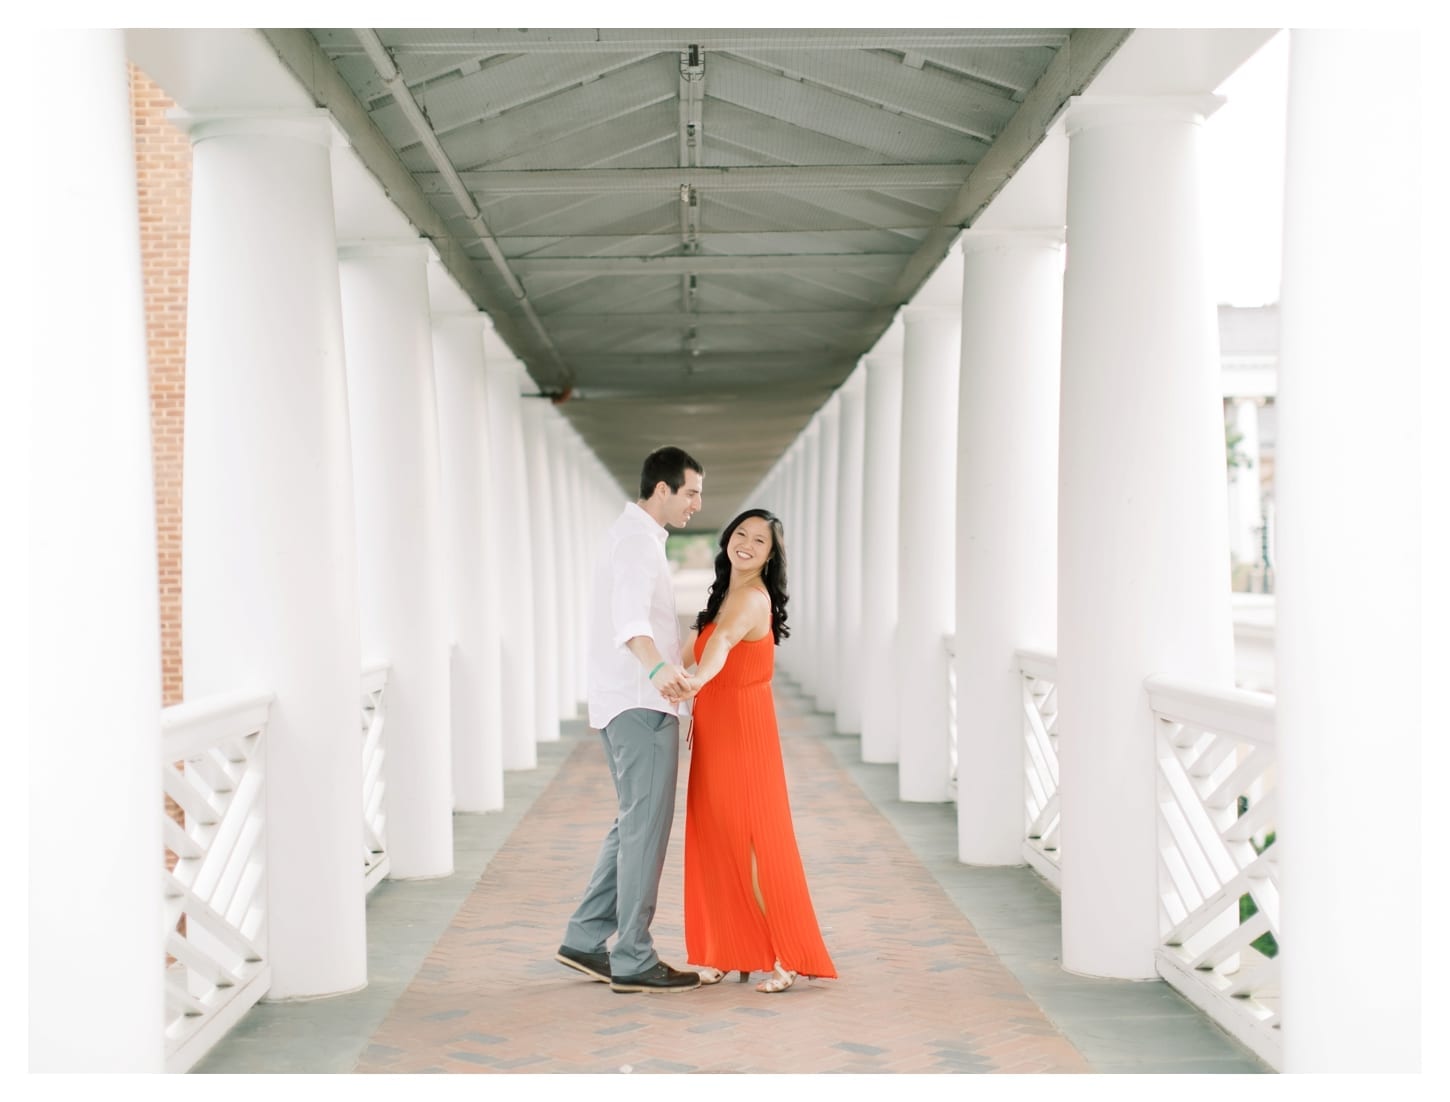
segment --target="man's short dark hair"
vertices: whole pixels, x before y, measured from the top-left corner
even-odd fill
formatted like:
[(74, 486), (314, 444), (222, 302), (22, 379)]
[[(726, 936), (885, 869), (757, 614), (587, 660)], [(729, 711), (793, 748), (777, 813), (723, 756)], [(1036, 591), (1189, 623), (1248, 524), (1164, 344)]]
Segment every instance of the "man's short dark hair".
[(692, 470), (703, 476), (704, 472), (700, 463), (679, 447), (667, 446), (655, 450), (646, 457), (642, 469), (640, 483), (640, 500), (651, 498), (657, 484), (662, 481), (666, 483), (672, 493), (677, 493), (684, 483), (686, 470)]

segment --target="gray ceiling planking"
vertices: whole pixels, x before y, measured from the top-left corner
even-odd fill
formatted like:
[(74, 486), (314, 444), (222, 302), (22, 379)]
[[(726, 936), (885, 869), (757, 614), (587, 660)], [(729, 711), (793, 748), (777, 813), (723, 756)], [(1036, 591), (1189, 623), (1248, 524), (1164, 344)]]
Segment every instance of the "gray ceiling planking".
[[(760, 50), (747, 52), (734, 51), (731, 56), (763, 68), (779, 69), (799, 80), (928, 123), (989, 142), (1012, 115), (1017, 105), (1008, 95), (974, 81), (937, 69), (915, 68), (881, 52), (869, 51), (849, 54), (838, 51), (786, 50)], [(707, 55), (707, 76), (712, 55)]]
[[(868, 149), (892, 161), (947, 161), (957, 163), (975, 163), (985, 151), (986, 143), (837, 94), (719, 54), (710, 61), (707, 96)], [(705, 123), (708, 135), (710, 122), (707, 104)]]
[(483, 214), (496, 236), (508, 236), (519, 232), (530, 233), (545, 232), (571, 236), (593, 232), (617, 233), (634, 231), (646, 218), (649, 225), (677, 223), (678, 196), (636, 193), (622, 195), (512, 196), (482, 207)]
[[(490, 167), (505, 170), (545, 169), (590, 166), (618, 158), (621, 152), (646, 150), (662, 143), (668, 147), (675, 139), (678, 120), (678, 108), (674, 101), (667, 97), (644, 105), (621, 116), (606, 118), (601, 114), (590, 115), (592, 122), (584, 127), (558, 127), (536, 133), (534, 142), (520, 141), (504, 155), (489, 157), (487, 161), (471, 164), (470, 168)], [(672, 162), (665, 158), (660, 161), (661, 168)]]
[(500, 236), (497, 241), (507, 257), (538, 257), (563, 256), (580, 254), (593, 255), (628, 254), (634, 252), (653, 252), (679, 245), (678, 224), (662, 224), (649, 234), (608, 234), (559, 237)]
[(362, 105), (370, 111), (377, 106), (376, 101), (389, 94), (385, 85), (371, 59), (364, 54), (355, 54), (333, 58), (333, 63), (338, 73), (354, 92)]
[[(713, 150), (722, 143), (750, 158), (750, 163), (761, 164), (840, 165), (901, 163), (901, 158), (790, 122), (712, 96), (707, 88), (703, 119), (708, 139), (706, 161), (712, 164)], [(944, 156), (909, 159), (915, 163), (957, 163)]]
[[(930, 65), (1009, 90), (1014, 101), (1019, 101), (1040, 77), (1050, 63), (1058, 47), (1020, 48), (952, 48), (937, 46), (914, 47), (912, 53)], [(1064, 32), (1063, 43), (1068, 39)]]
[[(811, 207), (818, 211), (858, 219), (867, 227), (878, 228), (895, 224), (898, 219), (922, 218), (941, 209), (877, 191), (837, 191), (820, 189), (810, 192), (802, 191), (761, 196), (751, 193), (721, 195), (717, 201), (730, 204), (734, 210), (781, 210), (782, 215), (796, 205), (795, 216), (804, 218), (808, 217), (802, 207)], [(779, 225), (789, 226), (795, 223), (783, 219)]]
[(846, 329), (855, 326), (890, 322), (890, 312), (885, 310), (864, 314), (856, 310), (844, 311), (698, 311), (688, 314), (676, 310), (660, 313), (637, 310), (628, 315), (595, 313), (579, 311), (549, 313), (542, 316), (552, 329), (562, 335), (572, 327), (583, 328), (605, 324), (626, 317), (634, 324), (680, 328), (698, 327), (702, 330), (755, 329), (776, 327), (823, 326)]
[[(444, 138), (459, 128), (505, 117), (508, 112), (600, 80), (612, 79), (611, 75), (630, 66), (652, 60), (652, 55), (631, 52), (588, 55), (569, 67), (560, 66), (557, 58), (536, 54), (519, 55), (469, 73), (441, 73), (424, 82), (406, 82), (437, 133)], [(374, 111), (374, 120), (386, 134), (401, 124), (400, 111), (395, 105)]]
[(808, 311), (851, 308), (860, 309), (863, 304), (859, 299), (830, 290), (802, 279), (798, 275), (782, 276), (719, 275), (702, 281), (699, 299), (701, 306), (711, 309), (761, 309), (771, 308)]
[[(675, 163), (675, 153), (674, 148), (676, 137), (675, 133), (642, 133), (632, 144), (622, 144), (605, 155), (589, 159), (584, 167), (611, 167), (644, 169), (669, 167)], [(539, 163), (538, 168), (548, 168), (545, 164)], [(616, 133), (613, 138), (618, 141)]]
[(655, 104), (668, 103), (673, 111), (678, 91), (677, 65), (667, 58), (652, 58), (595, 82), (510, 111), (497, 118), (466, 125), (443, 136), (442, 145), (456, 169), (463, 171), (500, 163), (542, 148), (552, 142), (583, 134)]
[(704, 354), (720, 351), (778, 351), (796, 353), (813, 348), (835, 352), (851, 349), (867, 329), (858, 323), (835, 326), (800, 324), (763, 330), (754, 328), (638, 324), (626, 313), (595, 325), (559, 327), (556, 322), (550, 324), (552, 339), (566, 359), (574, 361), (590, 354), (611, 353), (675, 352), (692, 348)]
[(822, 271), (815, 273), (801, 273), (796, 276), (797, 283), (821, 288), (837, 296), (850, 299), (863, 308), (877, 307), (882, 299), (883, 284), (857, 278), (855, 273), (840, 271)]
[[(990, 29), (978, 30), (485, 30), (378, 30), (479, 206), (563, 361), (576, 372), (576, 398), (560, 407), (623, 484), (636, 478), (645, 417), (685, 425), (697, 449), (714, 457), (715, 491), (723, 509), (731, 480), (756, 482), (909, 298), (958, 231), (1038, 141), (1057, 106), (1114, 47), (1122, 32)], [(398, 113), (349, 29), (307, 35), (315, 57), (291, 42), (300, 32), (265, 32), (322, 105), (338, 102), (319, 67), (334, 59), (333, 76), (364, 102), (339, 120), (393, 195), (407, 182), (409, 217), (436, 242), (472, 298), (494, 314), (500, 333), (545, 387), (560, 376), (411, 129), (393, 125)], [(704, 48), (703, 165), (746, 171), (681, 174), (679, 53), (693, 42)], [(696, 256), (682, 244), (679, 184), (691, 185), (697, 205)], [(598, 167), (662, 171), (589, 176)], [(391, 164), (376, 148), (389, 138)]]
[(730, 256), (693, 255), (675, 255), (615, 257), (522, 258), (510, 266), (520, 278), (536, 278), (557, 275), (566, 277), (581, 274), (636, 277), (640, 276), (726, 273), (755, 275), (768, 273), (829, 271), (848, 262), (852, 271), (877, 273), (883, 279), (890, 280), (900, 269), (906, 258), (898, 254), (848, 254), (844, 257), (834, 254)]
[[(786, 227), (803, 230), (843, 230), (868, 231), (881, 228), (868, 218), (855, 215), (849, 202), (828, 209), (792, 196), (780, 195), (763, 198), (747, 194), (736, 195), (726, 194), (711, 199), (707, 229), (741, 232), (759, 228), (776, 229)], [(935, 217), (928, 223), (922, 215), (916, 215), (914, 220), (929, 225), (935, 223)]]
[(755, 209), (737, 201), (748, 197), (727, 195), (704, 198), (706, 212), (704, 232), (718, 234), (783, 232), (782, 227), (804, 233), (865, 232), (881, 231), (907, 234), (914, 237), (937, 224), (937, 212), (899, 212), (889, 219), (872, 222), (811, 204), (792, 200), (785, 195), (773, 197), (764, 209)]
[(662, 202), (651, 197), (640, 196), (637, 202), (624, 203), (613, 201), (607, 204), (598, 200), (587, 200), (554, 210), (536, 208), (525, 217), (522, 207), (518, 217), (500, 220), (494, 228), (496, 236), (510, 236), (521, 231), (527, 234), (542, 231), (574, 237), (597, 233), (614, 234), (653, 234), (678, 228), (678, 200)]
[(595, 280), (575, 288), (573, 294), (554, 296), (540, 305), (550, 308), (543, 312), (544, 325), (552, 327), (551, 315), (561, 312), (578, 312), (598, 315), (616, 312), (622, 317), (627, 317), (629, 312), (658, 313), (677, 306), (679, 301), (678, 282), (672, 279), (654, 281), (640, 280), (623, 280), (617, 281)]
[[(789, 251), (820, 252), (881, 252), (908, 251), (924, 236), (925, 228), (844, 229), (839, 227), (819, 230), (739, 229), (722, 229), (711, 227), (699, 233), (702, 251), (749, 252)], [(611, 251), (628, 251), (629, 244), (649, 241), (650, 235), (637, 233), (621, 234), (589, 234), (570, 236), (535, 234), (497, 234), (498, 243), (506, 256), (593, 254)], [(678, 224), (662, 224), (653, 233), (679, 242)]]
[(757, 196), (752, 194), (729, 194), (707, 199), (709, 205), (705, 229), (741, 229), (762, 223), (772, 228), (872, 230), (913, 229), (929, 228), (937, 223), (936, 212), (901, 202), (888, 200), (878, 194), (869, 192), (845, 194), (817, 192), (808, 199), (798, 195)]
[(682, 334), (639, 329), (620, 322), (616, 322), (587, 331), (574, 331), (553, 334), (555, 345), (570, 363), (582, 362), (590, 356), (660, 354), (682, 351)]
[[(467, 188), (478, 197), (528, 195), (611, 194), (649, 192), (673, 196), (683, 184), (705, 188), (717, 193), (736, 192), (850, 191), (904, 189), (951, 192), (961, 187), (969, 173), (965, 166), (933, 164), (880, 164), (872, 165), (789, 165), (734, 167), (723, 166), (589, 169), (478, 170), (458, 174)], [(429, 192), (441, 191), (446, 186), (440, 175), (420, 173), (419, 182)]]
[(614, 300), (632, 301), (648, 299), (654, 302), (663, 302), (669, 299), (678, 300), (678, 278), (673, 276), (637, 277), (629, 279), (594, 276), (578, 280), (554, 290), (530, 288), (531, 296), (537, 295), (539, 308), (543, 314), (554, 311), (587, 308), (594, 311), (603, 311)]
[(863, 254), (912, 253), (919, 238), (874, 230), (862, 231), (844, 231), (737, 233), (713, 233), (706, 231), (701, 234), (701, 252), (720, 255), (757, 254), (780, 252), (795, 254), (830, 253), (835, 254)]

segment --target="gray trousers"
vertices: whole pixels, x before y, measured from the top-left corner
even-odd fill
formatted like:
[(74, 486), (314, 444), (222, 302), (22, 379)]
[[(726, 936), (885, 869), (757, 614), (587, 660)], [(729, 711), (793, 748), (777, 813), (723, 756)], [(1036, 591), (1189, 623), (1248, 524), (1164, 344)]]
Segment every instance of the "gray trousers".
[(630, 709), (611, 720), (600, 734), (618, 798), (618, 814), (605, 839), (584, 896), (568, 924), (563, 944), (582, 952), (603, 953), (608, 938), (617, 931), (619, 936), (610, 955), (611, 972), (616, 976), (632, 976), (650, 969), (659, 960), (649, 928), (656, 910), (658, 888), (673, 822), (679, 757), (679, 722), (676, 716), (648, 709)]

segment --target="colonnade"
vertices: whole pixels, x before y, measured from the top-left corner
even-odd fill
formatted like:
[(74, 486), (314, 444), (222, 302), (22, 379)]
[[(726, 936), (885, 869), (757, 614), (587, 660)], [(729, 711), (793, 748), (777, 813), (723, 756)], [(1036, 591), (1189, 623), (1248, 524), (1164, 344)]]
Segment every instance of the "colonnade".
[[(1068, 104), (1056, 134), (1065, 167), (1056, 198), (1040, 202), (1008, 185), (749, 498), (784, 515), (791, 559), (793, 635), (779, 660), (844, 733), (859, 731), (864, 761), (897, 763), (903, 800), (958, 802), (958, 857), (971, 864), (1017, 864), (1022, 830), (1018, 648), (1057, 653), (1063, 745), (1063, 967), (1094, 976), (1151, 979), (1157, 936), (1152, 725), (1142, 681), (1156, 672), (1227, 687), (1232, 677), (1224, 462), (1212, 303), (1206, 294), (1195, 157), (1208, 89), (1134, 87), (1124, 80)], [(387, 661), (391, 875), (432, 878), (452, 871), (452, 812), (498, 808), (504, 770), (527, 768), (583, 696), (582, 581), (588, 548), (560, 531), (601, 532), (625, 496), (550, 403), (530, 396), (526, 372), (418, 241), (338, 221), (332, 124), (324, 112), (217, 103), (187, 122), (195, 146), (188, 344), (183, 638), (188, 699), (241, 690), (274, 694), (267, 744), (268, 909), (274, 999), (353, 990), (367, 982), (360, 829), (359, 669)], [(1418, 439), (1400, 417), (1419, 389), (1413, 112), (1387, 116), (1355, 94), (1367, 70), (1411, 80), (1394, 44), (1336, 32), (1293, 32), (1279, 432), (1278, 760), (1284, 841), (1286, 1066), (1295, 1071), (1418, 1065), (1419, 672), (1384, 641), (1419, 636)], [(121, 32), (71, 34), (70, 126), (52, 129), (46, 151), (63, 170), (45, 256), (52, 290), (81, 250), (106, 289), (82, 327), (59, 296), (35, 318), (47, 354), (33, 386), (32, 597), (48, 614), (32, 621), (32, 711), (31, 1068), (71, 1068), (83, 1043), (89, 1066), (159, 1068), (161, 977), (155, 939), (159, 840), (159, 651), (139, 260)], [(1347, 869), (1359, 900), (1394, 917), (1400, 965), (1376, 971), (1371, 994), (1322, 963), (1361, 956), (1361, 913), (1344, 894)], [(1358, 793), (1392, 801), (1408, 827), (1390, 843), (1363, 824)], [(1407, 529), (1391, 547), (1341, 502), (1372, 496)], [(951, 777), (944, 701), (947, 634), (956, 635), (957, 777)], [(1349, 130), (1380, 175), (1340, 172), (1335, 134)], [(95, 854), (81, 878), (55, 852)]]
[[(1152, 980), (1159, 932), (1154, 723), (1143, 681), (1158, 672), (1225, 690), (1234, 686), (1227, 487), (1215, 307), (1206, 286), (1199, 160), (1200, 130), (1219, 102), (1209, 91), (1134, 79), (1120, 69), (1106, 94), (1073, 98), (1039, 156), (1018, 174), (1059, 172), (1057, 188), (1011, 182), (747, 500), (784, 509), (801, 625), (779, 662), (842, 732), (859, 734), (863, 761), (896, 764), (902, 801), (944, 801), (955, 782), (959, 860), (976, 865), (1020, 865), (1024, 826), (1021, 649), (1056, 654), (1060, 742), (1062, 967), (1085, 975)], [(1419, 965), (1375, 973), (1376, 996), (1366, 1000), (1330, 961), (1354, 959), (1364, 948), (1342, 877), (1363, 873), (1363, 900), (1419, 929), (1419, 836), (1414, 827), (1378, 842), (1349, 807), (1354, 791), (1392, 792), (1418, 823), (1419, 676), (1400, 659), (1419, 639), (1418, 443), (1403, 417), (1419, 387), (1413, 112), (1388, 125), (1370, 121), (1342, 75), (1370, 59), (1392, 71), (1390, 35), (1359, 55), (1346, 35), (1293, 31), (1279, 411), (1278, 777), (1284, 870), (1284, 1063), (1290, 1071), (1418, 1066)], [(1392, 187), (1331, 169), (1334, 133), (1358, 118)], [(1362, 518), (1342, 503), (1374, 496), (1402, 530), (1389, 568)], [(955, 778), (947, 754), (943, 638), (954, 634), (958, 734)], [(862, 514), (842, 508), (853, 491), (842, 477), (859, 422), (863, 452)], [(1365, 228), (1330, 233), (1331, 209), (1367, 211)], [(839, 685), (859, 694), (860, 712), (842, 714)], [(826, 628), (822, 612), (860, 607), (860, 622), (841, 614)], [(1378, 385), (1366, 395), (1361, 365), (1373, 361)], [(818, 539), (822, 517), (834, 517), (834, 541)]]
[[(501, 809), (504, 771), (535, 766), (537, 742), (555, 739), (584, 696), (582, 583), (593, 533), (601, 532), (626, 496), (514, 358), (421, 240), (349, 223), (334, 194), (334, 126), (325, 111), (215, 109), (182, 120), (193, 142), (185, 445), (183, 648), (187, 701), (241, 691), (273, 694), (266, 739), (267, 944), (273, 1000), (335, 995), (367, 984), (359, 682), (364, 664), (387, 662), (386, 833), (391, 878), (434, 878), (453, 872), (453, 814)], [(71, 227), (47, 252), (60, 264), (84, 251), (108, 289), (85, 327), (47, 314), (34, 412), (45, 461), (35, 469), (36, 598), (51, 603), (50, 635), (33, 638), (35, 688), (46, 704), (44, 727), (69, 739), (36, 773), (32, 790), (48, 826), (32, 833), (31, 1068), (74, 1068), (76, 1043), (91, 1048), (81, 1066), (160, 1070), (161, 1040), (159, 642), (148, 401), (133, 160), (122, 32), (83, 32), (65, 40), (89, 60), (67, 89), (85, 134), (51, 132), (56, 157), (78, 157), (52, 225)], [(79, 868), (54, 858), (57, 844), (68, 854), (116, 852)], [(107, 231), (101, 241), (73, 214), (83, 208)]]

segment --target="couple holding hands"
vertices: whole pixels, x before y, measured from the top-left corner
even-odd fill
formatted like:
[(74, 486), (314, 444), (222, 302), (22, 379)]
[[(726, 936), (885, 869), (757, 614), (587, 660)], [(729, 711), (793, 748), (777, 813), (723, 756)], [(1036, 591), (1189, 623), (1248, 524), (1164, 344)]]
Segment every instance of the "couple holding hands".
[[(648, 455), (643, 465), (639, 495), (610, 527), (596, 565), (590, 614), (588, 700), (590, 726), (599, 730), (618, 799), (618, 811), (555, 959), (621, 992), (674, 992), (719, 982), (728, 971), (769, 973), (756, 991), (785, 992), (799, 976), (835, 978), (836, 972), (819, 930), (794, 835), (771, 686), (775, 646), (787, 636), (785, 552), (781, 522), (766, 509), (748, 509), (723, 529), (708, 600), (682, 647), (666, 548), (667, 527), (683, 528), (702, 505), (703, 467), (678, 447), (663, 447)], [(684, 861), (685, 941), (698, 970), (677, 970), (658, 958), (650, 931), (673, 820), (679, 757), (679, 706), (693, 699), (692, 757), (687, 788)]]

